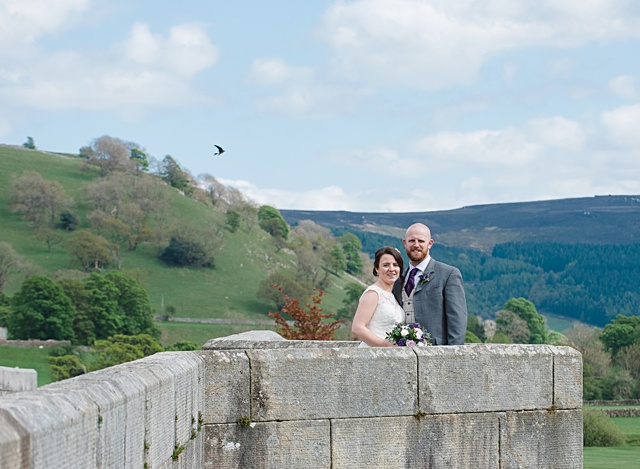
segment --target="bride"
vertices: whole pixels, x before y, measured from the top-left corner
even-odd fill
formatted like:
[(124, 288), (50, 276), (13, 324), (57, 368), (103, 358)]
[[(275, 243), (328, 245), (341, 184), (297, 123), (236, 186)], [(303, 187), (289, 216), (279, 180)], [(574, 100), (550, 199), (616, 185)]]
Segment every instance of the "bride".
[(362, 342), (361, 347), (372, 346), (396, 346), (385, 339), (386, 333), (392, 330), (396, 322), (404, 321), (404, 313), (402, 308), (396, 300), (392, 292), (393, 286), (403, 269), (403, 260), (399, 251), (392, 247), (386, 246), (381, 248), (375, 253), (373, 275), (378, 277), (377, 281), (366, 289), (362, 295), (352, 323), (352, 333)]

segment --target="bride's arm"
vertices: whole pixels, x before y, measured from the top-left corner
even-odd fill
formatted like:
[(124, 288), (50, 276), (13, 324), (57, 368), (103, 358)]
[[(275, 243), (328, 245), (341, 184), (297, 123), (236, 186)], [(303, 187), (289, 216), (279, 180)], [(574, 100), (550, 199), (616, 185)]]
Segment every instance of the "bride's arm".
[(369, 323), (378, 305), (378, 293), (373, 290), (368, 290), (361, 298), (352, 323), (352, 333), (360, 340), (370, 346), (376, 347), (385, 346), (393, 346), (393, 344), (378, 336), (372, 332), (366, 327)]

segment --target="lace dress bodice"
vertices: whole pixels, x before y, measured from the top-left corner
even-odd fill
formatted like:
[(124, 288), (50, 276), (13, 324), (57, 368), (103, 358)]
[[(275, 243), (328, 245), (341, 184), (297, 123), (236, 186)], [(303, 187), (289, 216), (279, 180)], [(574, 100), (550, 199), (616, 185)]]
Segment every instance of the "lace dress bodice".
[[(384, 290), (376, 285), (371, 285), (363, 293), (363, 295), (370, 290), (374, 290), (378, 295), (378, 303), (375, 311), (369, 323), (366, 327), (379, 337), (384, 339), (387, 333), (394, 327), (396, 322), (400, 322), (404, 320), (404, 313), (402, 308), (396, 300), (392, 292), (388, 292)], [(363, 341), (360, 347), (368, 347)]]

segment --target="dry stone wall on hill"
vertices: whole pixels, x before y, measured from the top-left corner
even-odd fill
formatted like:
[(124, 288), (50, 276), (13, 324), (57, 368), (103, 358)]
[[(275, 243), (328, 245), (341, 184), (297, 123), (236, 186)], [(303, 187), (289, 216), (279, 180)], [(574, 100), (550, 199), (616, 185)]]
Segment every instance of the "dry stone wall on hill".
[(262, 340), (247, 342), (237, 338), (230, 341), (210, 341), (201, 352), (167, 352), (30, 391), (0, 397), (0, 468), (96, 467), (151, 468), (375, 468), (398, 467), (427, 468), (582, 468), (582, 364), (580, 354), (571, 348), (540, 345), (472, 345), (453, 347), (401, 348), (357, 348), (350, 343)]

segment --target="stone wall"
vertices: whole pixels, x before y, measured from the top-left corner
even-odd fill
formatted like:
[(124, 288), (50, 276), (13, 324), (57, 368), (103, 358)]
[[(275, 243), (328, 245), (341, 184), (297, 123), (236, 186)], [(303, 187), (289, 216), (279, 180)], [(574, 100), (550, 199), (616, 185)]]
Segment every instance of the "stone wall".
[(356, 348), (353, 343), (280, 341), (272, 340), (244, 344), (240, 341), (207, 343), (205, 350), (194, 352), (167, 352), (26, 392), (0, 398), (0, 468), (94, 467), (171, 468), (376, 468), (399, 467), (424, 468), (582, 468), (582, 367), (580, 353), (566, 347), (519, 345), (471, 345), (456, 347), (399, 348)]
[(0, 395), (11, 392), (17, 392), (36, 389), (37, 385), (37, 372), (32, 369), (25, 369), (0, 366)]

